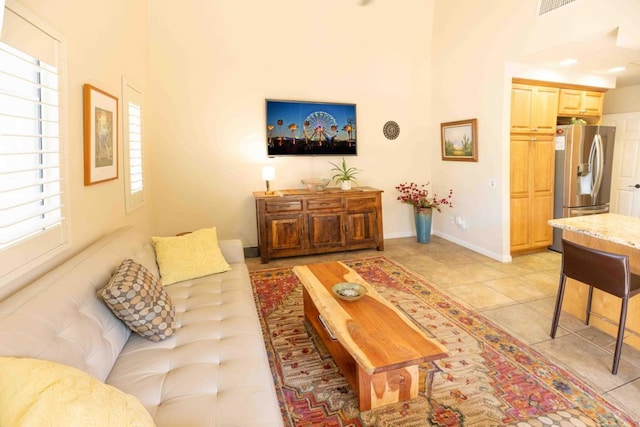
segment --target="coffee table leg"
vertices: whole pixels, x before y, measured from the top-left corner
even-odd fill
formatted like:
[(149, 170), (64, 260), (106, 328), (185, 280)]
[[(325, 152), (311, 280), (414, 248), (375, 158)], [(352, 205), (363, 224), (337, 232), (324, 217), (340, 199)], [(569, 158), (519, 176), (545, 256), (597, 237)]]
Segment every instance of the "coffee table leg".
[(419, 374), (418, 365), (414, 365), (369, 375), (358, 365), (358, 385), (359, 405), (360, 411), (365, 411), (389, 404), (395, 403), (417, 397), (419, 389)]

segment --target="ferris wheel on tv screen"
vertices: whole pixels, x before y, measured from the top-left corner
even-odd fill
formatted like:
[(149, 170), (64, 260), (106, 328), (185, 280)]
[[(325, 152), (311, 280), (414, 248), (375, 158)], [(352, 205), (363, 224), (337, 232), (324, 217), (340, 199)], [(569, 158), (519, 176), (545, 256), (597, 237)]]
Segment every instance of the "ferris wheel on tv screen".
[(336, 121), (332, 115), (323, 111), (317, 111), (308, 115), (305, 120), (305, 130), (308, 130), (310, 134), (310, 140), (317, 141), (332, 140), (338, 134), (338, 126)]

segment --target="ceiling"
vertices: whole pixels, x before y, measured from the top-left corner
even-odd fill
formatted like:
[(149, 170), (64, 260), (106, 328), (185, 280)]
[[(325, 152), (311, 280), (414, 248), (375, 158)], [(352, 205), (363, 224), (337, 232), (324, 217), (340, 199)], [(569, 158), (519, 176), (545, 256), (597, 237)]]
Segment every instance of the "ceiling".
[[(522, 59), (522, 62), (540, 67), (548, 68), (561, 72), (605, 76), (609, 78), (612, 76), (616, 77), (616, 88), (636, 85), (640, 85), (640, 50), (623, 47), (619, 45), (617, 31), (613, 31), (587, 40), (576, 41), (555, 46), (525, 55)], [(567, 66), (560, 65), (561, 61), (569, 58), (577, 59), (577, 63)], [(624, 66), (626, 70), (615, 73), (609, 73), (609, 68)]]

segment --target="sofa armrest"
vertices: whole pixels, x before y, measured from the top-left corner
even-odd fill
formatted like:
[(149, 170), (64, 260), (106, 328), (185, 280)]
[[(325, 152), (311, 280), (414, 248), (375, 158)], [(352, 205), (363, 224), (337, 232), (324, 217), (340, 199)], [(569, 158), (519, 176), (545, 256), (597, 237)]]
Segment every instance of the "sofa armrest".
[(231, 239), (227, 240), (219, 240), (218, 244), (223, 255), (228, 264), (239, 263), (245, 263), (244, 250), (240, 239)]

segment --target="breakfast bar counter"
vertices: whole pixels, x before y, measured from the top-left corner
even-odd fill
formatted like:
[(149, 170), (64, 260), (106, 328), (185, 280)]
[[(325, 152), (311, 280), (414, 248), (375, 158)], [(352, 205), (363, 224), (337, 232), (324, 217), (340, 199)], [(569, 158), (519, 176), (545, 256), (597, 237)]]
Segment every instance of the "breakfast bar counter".
[[(589, 247), (619, 254), (624, 254), (629, 256), (631, 271), (636, 274), (640, 274), (640, 218), (631, 217), (612, 213), (548, 220), (549, 225), (563, 230), (563, 238), (570, 241)], [(594, 289), (592, 308), (591, 325), (615, 337), (617, 333), (617, 324), (619, 319), (621, 302), (619, 298)], [(562, 310), (584, 321), (587, 299), (588, 287), (582, 283), (568, 278)], [(640, 298), (631, 298), (629, 303), (625, 337), (624, 342), (640, 350)]]

